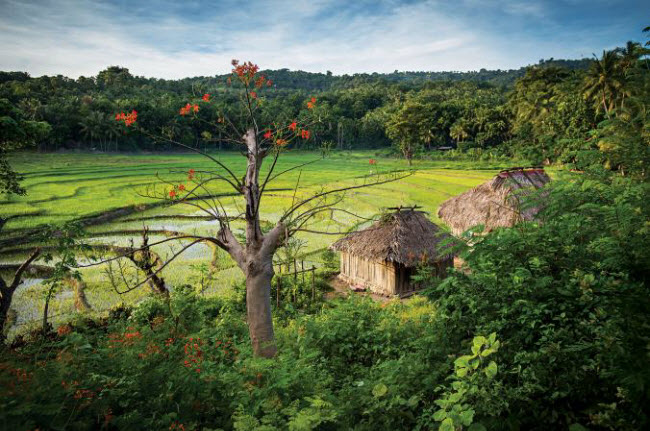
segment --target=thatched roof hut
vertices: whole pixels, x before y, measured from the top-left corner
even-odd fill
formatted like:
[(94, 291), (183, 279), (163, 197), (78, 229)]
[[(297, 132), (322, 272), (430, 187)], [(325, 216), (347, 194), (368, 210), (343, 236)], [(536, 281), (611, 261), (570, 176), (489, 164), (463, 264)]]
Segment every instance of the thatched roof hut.
[(540, 209), (539, 205), (521, 205), (522, 198), (541, 188), (550, 181), (550, 177), (540, 168), (514, 168), (502, 171), (491, 180), (445, 202), (439, 207), (438, 215), (451, 229), (454, 234), (458, 235), (477, 225), (484, 225), (486, 232), (498, 227), (509, 227), (522, 220), (531, 220), (536, 216)]
[(449, 236), (427, 218), (424, 212), (418, 211), (414, 208), (399, 208), (393, 213), (387, 215), (367, 229), (352, 233), (334, 243), (331, 248), (341, 253), (341, 278), (353, 287), (365, 289), (384, 295), (403, 295), (417, 290), (418, 286), (409, 279), (419, 264), (426, 263), (442, 276), (453, 263), (453, 256), (441, 250), (441, 242)]

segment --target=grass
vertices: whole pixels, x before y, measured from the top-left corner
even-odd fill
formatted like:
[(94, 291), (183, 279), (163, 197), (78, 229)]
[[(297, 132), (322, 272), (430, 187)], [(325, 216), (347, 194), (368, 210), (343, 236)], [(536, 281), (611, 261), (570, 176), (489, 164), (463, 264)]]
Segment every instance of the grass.
[[(19, 215), (9, 221), (3, 233), (5, 237), (21, 237), (31, 230), (52, 223), (60, 223), (96, 215), (135, 204), (151, 204), (156, 201), (141, 195), (148, 186), (169, 187), (162, 184), (156, 174), (173, 183), (187, 183), (187, 172), (191, 167), (197, 171), (214, 168), (214, 163), (199, 155), (187, 154), (143, 155), (75, 154), (43, 154), (23, 153), (12, 157), (11, 164), (19, 171), (25, 173), (26, 196), (4, 198), (0, 203), (0, 213), (3, 217)], [(497, 170), (506, 166), (462, 162), (414, 161), (414, 174), (400, 181), (348, 192), (340, 207), (365, 217), (377, 215), (389, 207), (404, 205), (419, 205), (437, 223), (437, 209), (443, 201), (491, 178)], [(261, 214), (263, 220), (274, 223), (293, 200), (293, 190), (299, 182), (298, 196), (308, 196), (320, 190), (361, 184), (380, 171), (404, 170), (408, 168), (403, 160), (379, 157), (371, 152), (353, 152), (335, 153), (323, 160), (317, 153), (287, 152), (279, 160), (275, 173), (312, 160), (318, 161), (281, 177), (269, 184), (270, 194), (263, 199)], [(99, 225), (89, 227), (90, 241), (99, 244), (127, 245), (132, 237), (123, 231), (142, 229), (144, 223), (154, 230), (165, 230), (214, 234), (218, 228), (215, 222), (173, 217), (179, 215), (201, 215), (195, 207), (162, 205)], [(108, 285), (105, 273), (98, 267), (81, 272), (88, 286), (87, 297), (95, 309), (104, 309), (121, 301), (134, 302), (147, 293), (143, 288), (124, 296), (117, 295)], [(209, 247), (199, 245), (174, 262), (165, 270), (164, 275), (169, 284), (190, 283), (196, 276), (191, 266), (209, 261), (213, 252)], [(26, 322), (39, 317), (43, 296), (36, 284), (18, 293), (14, 305), (19, 311), (19, 321)], [(301, 251), (307, 265), (319, 265), (319, 252), (331, 244), (338, 236), (307, 233), (298, 236), (307, 243)], [(335, 213), (333, 219), (327, 214), (314, 222), (310, 228), (335, 232), (361, 226), (358, 219), (343, 213)], [(237, 153), (222, 153), (214, 155), (241, 177), (244, 173), (245, 159)], [(215, 289), (230, 285), (241, 277), (238, 268), (230, 267), (220, 272)], [(53, 306), (53, 314), (65, 314), (72, 311), (72, 300), (62, 294)], [(238, 212), (243, 208), (239, 198), (229, 197), (221, 200), (229, 211)], [(226, 183), (209, 186), (212, 193), (232, 193)], [(17, 262), (24, 256), (19, 252), (12, 255), (0, 255), (2, 262)], [(160, 246), (155, 249), (163, 257), (171, 253), (167, 247)], [(377, 165), (369, 166), (368, 158), (376, 158)], [(233, 224), (235, 230), (244, 227), (240, 221)], [(156, 234), (151, 236), (151, 241), (164, 238)], [(263, 168), (262, 179), (269, 165), (268, 161)]]

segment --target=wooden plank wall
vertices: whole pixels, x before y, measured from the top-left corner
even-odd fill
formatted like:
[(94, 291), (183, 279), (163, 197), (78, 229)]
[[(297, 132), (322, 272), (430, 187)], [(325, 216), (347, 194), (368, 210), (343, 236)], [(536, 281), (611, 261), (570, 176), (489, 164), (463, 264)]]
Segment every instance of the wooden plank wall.
[(396, 290), (396, 274), (394, 264), (383, 261), (373, 261), (345, 252), (341, 252), (341, 278), (353, 286), (365, 289), (370, 289), (372, 292), (390, 296), (398, 293)]

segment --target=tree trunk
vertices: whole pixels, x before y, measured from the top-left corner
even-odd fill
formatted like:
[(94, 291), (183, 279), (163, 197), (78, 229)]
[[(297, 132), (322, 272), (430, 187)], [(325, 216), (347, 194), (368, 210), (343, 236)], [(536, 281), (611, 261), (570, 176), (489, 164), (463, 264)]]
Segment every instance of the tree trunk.
[(43, 335), (47, 335), (51, 328), (51, 326), (48, 321), (48, 317), (49, 307), (50, 301), (54, 293), (55, 285), (50, 285), (45, 301), (42, 323), (42, 331)]
[[(0, 344), (4, 344), (5, 336), (5, 325), (15, 291), (22, 281), (22, 275), (32, 262), (38, 258), (40, 254), (40, 248), (36, 248), (24, 263), (22, 263), (15, 273), (12, 282), (8, 285), (0, 276)], [(0, 218), (0, 231), (6, 220)]]
[(90, 305), (87, 300), (85, 293), (86, 283), (82, 280), (78, 280), (74, 278), (69, 279), (69, 284), (73, 289), (74, 304), (75, 308), (78, 312), (82, 312), (89, 311), (92, 309)]
[(254, 354), (261, 357), (272, 358), (277, 354), (277, 348), (274, 337), (270, 292), (273, 275), (272, 256), (268, 259), (264, 258), (265, 262), (257, 261), (250, 266), (246, 279), (246, 296), (247, 318), (249, 329), (249, 333)]
[(11, 290), (9, 288), (0, 276), (0, 292), (1, 296), (0, 301), (0, 341), (3, 345), (5, 337), (5, 325), (7, 320), (8, 313), (11, 306), (12, 297), (14, 292)]

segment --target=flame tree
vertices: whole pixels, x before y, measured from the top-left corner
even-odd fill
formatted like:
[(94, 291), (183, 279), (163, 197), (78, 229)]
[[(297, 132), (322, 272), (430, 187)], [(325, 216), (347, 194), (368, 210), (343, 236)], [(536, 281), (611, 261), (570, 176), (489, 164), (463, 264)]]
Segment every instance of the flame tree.
[[(277, 163), (283, 152), (297, 142), (312, 139), (310, 127), (319, 122), (318, 118), (283, 123), (272, 121), (263, 127), (258, 110), (262, 91), (273, 83), (260, 74), (258, 66), (250, 62), (243, 63), (233, 60), (233, 73), (227, 82), (236, 89), (239, 96), (238, 118), (231, 118), (222, 111), (212, 125), (218, 128), (223, 140), (238, 145), (247, 162), (244, 176), (237, 175), (234, 169), (207, 153), (164, 136), (156, 136), (139, 127), (143, 133), (158, 141), (170, 143), (202, 155), (214, 164), (214, 170), (188, 170), (188, 184), (177, 184), (159, 177), (163, 188), (148, 189), (145, 195), (151, 198), (171, 200), (175, 204), (185, 204), (197, 208), (219, 224), (216, 236), (180, 235), (147, 245), (148, 247), (174, 240), (188, 240), (185, 244), (157, 268), (156, 273), (162, 270), (174, 259), (194, 244), (207, 243), (225, 250), (245, 275), (247, 320), (253, 351), (257, 356), (272, 357), (278, 352), (274, 338), (270, 293), (272, 279), (274, 275), (273, 256), (294, 235), (304, 229), (313, 217), (324, 212), (347, 211), (336, 207), (349, 190), (396, 181), (407, 175), (390, 172), (385, 175), (376, 175), (355, 185), (319, 191), (304, 197), (299, 197), (297, 184), (292, 202), (270, 229), (265, 232), (260, 221), (260, 208), (268, 185), (281, 176), (315, 162), (320, 158), (276, 172)], [(220, 201), (220, 197), (208, 188), (215, 183), (224, 183), (232, 189), (234, 195), (244, 200), (245, 206), (239, 214), (231, 214)], [(206, 121), (197, 114), (212, 101), (210, 94), (204, 94), (201, 98), (180, 108), (179, 114), (195, 121)], [(125, 127), (138, 127), (138, 112), (116, 114), (116, 120), (124, 123)], [(245, 239), (240, 239), (234, 234), (230, 224), (234, 220), (243, 220), (245, 224)], [(317, 102), (315, 97), (306, 102), (308, 110), (313, 113)], [(261, 166), (268, 157), (270, 166), (265, 175), (260, 175)], [(148, 277), (130, 285), (127, 290), (132, 290), (148, 281)], [(94, 264), (109, 262), (124, 257), (118, 255)]]

